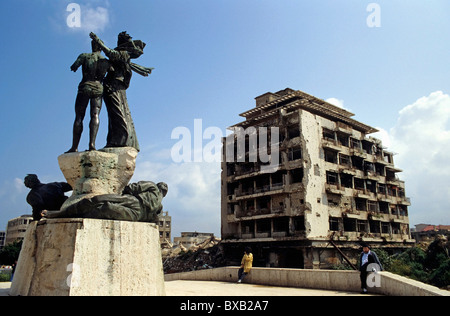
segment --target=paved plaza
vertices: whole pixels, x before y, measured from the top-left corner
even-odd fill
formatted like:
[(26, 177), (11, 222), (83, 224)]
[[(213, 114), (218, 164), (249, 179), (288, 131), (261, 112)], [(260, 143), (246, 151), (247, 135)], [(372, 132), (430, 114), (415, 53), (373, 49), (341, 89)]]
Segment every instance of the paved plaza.
[[(352, 292), (346, 292), (329, 290), (309, 289), (282, 287), (265, 286), (261, 285), (232, 283), (228, 282), (206, 281), (191, 281), (178, 280), (174, 281), (169, 281), (165, 283), (166, 291), (166, 296), (358, 296), (363, 294)], [(11, 284), (10, 282), (2, 282), (0, 285), (0, 296), (8, 296), (9, 291)]]

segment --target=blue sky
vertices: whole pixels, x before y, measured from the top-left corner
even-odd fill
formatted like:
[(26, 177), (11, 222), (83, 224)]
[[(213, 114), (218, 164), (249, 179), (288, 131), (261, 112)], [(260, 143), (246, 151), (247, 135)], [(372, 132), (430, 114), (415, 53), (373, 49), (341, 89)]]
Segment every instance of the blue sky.
[[(203, 127), (215, 126), (224, 130), (242, 119), (237, 115), (254, 106), (254, 97), (269, 91), (274, 92), (288, 87), (304, 91), (322, 99), (333, 99), (356, 114), (354, 118), (381, 130), (379, 137), (396, 153), (396, 165), (404, 170), (399, 177), (406, 181), (406, 192), (413, 204), (409, 209), (411, 226), (418, 223), (449, 224), (448, 206), (450, 169), (448, 165), (450, 138), (450, 57), (450, 2), (446, 0), (417, 1), (413, 0), (366, 1), (362, 0), (190, 0), (95, 0), (91, 1), (41, 0), (1, 1), (3, 37), (0, 64), (3, 74), (0, 79), (1, 102), (0, 131), (2, 136), (0, 150), (0, 229), (6, 228), (7, 219), (32, 212), (24, 200), (28, 190), (21, 183), (26, 173), (37, 173), (43, 182), (64, 181), (56, 158), (71, 146), (75, 96), (81, 75), (68, 69), (80, 53), (90, 51), (89, 31), (93, 31), (113, 48), (119, 32), (126, 30), (135, 38), (146, 42), (145, 54), (136, 62), (156, 69), (147, 79), (135, 74), (127, 94), (141, 148), (133, 180), (165, 181), (170, 185), (165, 207), (173, 217), (174, 237), (182, 231), (210, 231), (220, 235), (220, 166), (216, 163), (173, 163), (169, 150), (177, 142), (170, 137), (173, 129), (182, 125), (193, 130), (194, 119), (202, 119)], [(71, 1), (81, 5), (81, 28), (71, 28), (66, 24), (67, 6)], [(367, 27), (367, 5), (374, 2), (380, 5), (381, 27)], [(102, 108), (98, 147), (103, 147), (106, 136), (106, 109)], [(81, 150), (87, 149), (86, 131), (79, 146)]]

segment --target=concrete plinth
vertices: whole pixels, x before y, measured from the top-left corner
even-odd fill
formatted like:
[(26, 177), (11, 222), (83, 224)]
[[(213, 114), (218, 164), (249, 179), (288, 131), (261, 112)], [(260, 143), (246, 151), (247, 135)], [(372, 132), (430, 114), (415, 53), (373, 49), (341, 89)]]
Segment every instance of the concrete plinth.
[(120, 221), (88, 219), (49, 219), (38, 222), (34, 222), (29, 226), (23, 244), (11, 289), (10, 295), (33, 296), (85, 296), (89, 295), (112, 296), (135, 295), (158, 296), (165, 295), (164, 279), (158, 229), (155, 224)]
[(73, 188), (72, 196), (62, 205), (61, 210), (65, 210), (69, 206), (80, 201), (82, 199), (104, 194), (123, 194), (121, 193), (132, 177), (135, 169), (135, 163), (138, 151), (131, 147), (119, 147), (117, 148), (105, 148), (98, 151), (91, 151), (68, 153), (62, 155), (58, 157), (59, 166), (67, 181)]

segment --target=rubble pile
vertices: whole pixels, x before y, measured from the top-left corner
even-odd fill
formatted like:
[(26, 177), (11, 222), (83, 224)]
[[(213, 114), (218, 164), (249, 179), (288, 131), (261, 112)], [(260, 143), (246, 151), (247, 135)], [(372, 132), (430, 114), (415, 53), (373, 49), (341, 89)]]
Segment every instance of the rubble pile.
[(162, 256), (164, 273), (171, 273), (184, 272), (219, 267), (224, 265), (224, 257), (221, 249), (220, 248), (220, 241), (212, 237), (203, 242), (195, 245), (187, 249), (182, 245), (177, 245), (171, 248), (163, 249), (162, 252)]

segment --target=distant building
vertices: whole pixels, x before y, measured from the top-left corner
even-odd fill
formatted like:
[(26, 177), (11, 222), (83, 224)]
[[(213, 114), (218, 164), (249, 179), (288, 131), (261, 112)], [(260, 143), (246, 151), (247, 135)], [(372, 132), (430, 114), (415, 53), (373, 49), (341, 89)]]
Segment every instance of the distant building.
[(412, 237), (417, 241), (415, 242), (422, 242), (433, 241), (437, 235), (443, 235), (449, 237), (450, 237), (450, 225), (443, 225), (421, 224), (417, 224), (419, 225), (415, 225), (415, 229), (412, 229), (411, 232)]
[(213, 238), (215, 234), (211, 233), (189, 232), (182, 232), (180, 237), (175, 237), (174, 239), (174, 243), (179, 245), (183, 245), (184, 247), (188, 249), (197, 244), (199, 244), (210, 238)]
[(252, 246), (256, 266), (266, 266), (301, 268), (328, 268), (340, 262), (340, 250), (350, 254), (350, 258), (356, 258), (360, 250), (360, 242), (367, 242), (373, 247), (381, 247), (396, 252), (412, 246), (414, 242), (410, 235), (408, 211), (410, 199), (406, 197), (405, 184), (398, 176), (401, 170), (394, 165), (394, 154), (386, 149), (378, 139), (368, 136), (378, 130), (352, 118), (353, 113), (303, 92), (287, 89), (273, 93), (269, 92), (255, 98), (256, 106), (240, 115), (246, 119), (229, 128), (235, 132), (225, 139), (222, 163), (221, 223), (222, 245), (225, 249), (227, 258), (234, 258), (238, 264), (245, 246)]
[(5, 245), (18, 241), (23, 240), (25, 236), (25, 233), (29, 225), (33, 219), (32, 215), (22, 215), (22, 216), (9, 220), (7, 225), (6, 238)]
[(161, 247), (164, 247), (169, 246), (170, 248), (171, 242), (171, 229), (172, 225), (171, 220), (171, 216), (168, 215), (168, 212), (163, 212), (159, 215), (158, 219), (159, 221), (158, 223), (160, 238)]
[(6, 237), (6, 232), (4, 231), (0, 231), (0, 251), (2, 250), (5, 245)]

